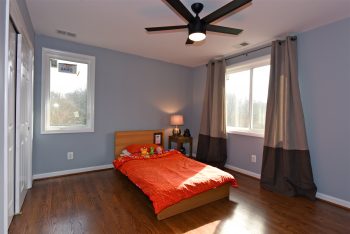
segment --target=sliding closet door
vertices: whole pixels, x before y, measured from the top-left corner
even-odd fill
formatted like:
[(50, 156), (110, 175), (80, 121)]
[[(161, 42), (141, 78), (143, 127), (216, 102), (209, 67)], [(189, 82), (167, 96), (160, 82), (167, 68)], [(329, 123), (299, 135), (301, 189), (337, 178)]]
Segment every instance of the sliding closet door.
[(26, 143), (27, 155), (27, 177), (26, 175), (27, 183), (27, 189), (32, 188), (32, 180), (33, 182), (32, 173), (32, 158), (33, 136), (33, 115), (34, 107), (33, 109), (34, 95), (34, 48), (26, 41), (25, 45), (26, 51), (26, 60), (25, 64), (26, 70), (26, 104), (27, 108), (26, 115), (26, 121), (27, 130), (26, 134), (27, 139)]
[(19, 213), (27, 192), (27, 190), (30, 186), (31, 176), (32, 144), (32, 133), (31, 135), (32, 127), (32, 68), (33, 56), (32, 50), (24, 37), (20, 34), (17, 35), (17, 77), (16, 100), (16, 144), (15, 177), (15, 213)]
[(14, 214), (14, 190), (15, 186), (14, 179), (15, 146), (15, 96), (16, 92), (15, 91), (16, 87), (15, 82), (16, 84), (16, 40), (17, 34), (11, 22), (9, 25), (9, 33), (8, 68), (7, 87), (8, 85), (8, 99), (7, 103), (8, 107), (8, 116), (7, 114), (8, 122), (8, 140), (7, 138), (8, 144), (8, 225), (10, 224)]

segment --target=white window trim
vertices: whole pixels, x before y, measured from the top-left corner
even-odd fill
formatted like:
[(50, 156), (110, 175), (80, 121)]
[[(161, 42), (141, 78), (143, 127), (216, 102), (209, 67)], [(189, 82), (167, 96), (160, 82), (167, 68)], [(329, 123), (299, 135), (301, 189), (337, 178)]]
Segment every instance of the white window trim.
[[(249, 108), (250, 124), (249, 128), (240, 128), (229, 126), (228, 127), (226, 123), (226, 130), (228, 134), (232, 134), (248, 136), (263, 138), (264, 138), (264, 129), (263, 132), (251, 129), (253, 119), (252, 121), (251, 115), (252, 113), (252, 99), (253, 75), (251, 71), (250, 74), (250, 79)], [(228, 80), (228, 74), (239, 72), (245, 70), (250, 70), (256, 67), (268, 65), (270, 65), (270, 55), (265, 55), (267, 56), (263, 56), (253, 59), (239, 63), (229, 66), (226, 70), (226, 76)]]
[[(95, 85), (95, 57), (86, 55), (67, 52), (45, 48), (42, 48), (42, 67), (41, 108), (41, 134), (73, 133), (94, 132), (94, 107)], [(48, 79), (50, 74), (50, 70), (49, 61), (53, 57), (58, 59), (67, 60), (72, 60), (77, 62), (84, 63), (88, 64), (88, 72), (87, 95), (87, 125), (80, 127), (76, 126), (62, 127), (49, 127), (49, 113), (48, 115), (49, 108), (50, 86), (50, 80)]]
[(226, 68), (226, 75), (230, 73), (234, 73), (249, 69), (255, 67), (263, 66), (266, 65), (270, 65), (270, 55), (265, 55), (267, 56), (261, 56), (257, 58), (251, 59), (247, 61), (242, 62), (231, 65)]
[(253, 131), (250, 129), (243, 128), (239, 128), (229, 127), (227, 125), (227, 129), (226, 129), (228, 134), (232, 134), (239, 135), (249, 136), (261, 138), (264, 138), (264, 133), (256, 132), (258, 131)]

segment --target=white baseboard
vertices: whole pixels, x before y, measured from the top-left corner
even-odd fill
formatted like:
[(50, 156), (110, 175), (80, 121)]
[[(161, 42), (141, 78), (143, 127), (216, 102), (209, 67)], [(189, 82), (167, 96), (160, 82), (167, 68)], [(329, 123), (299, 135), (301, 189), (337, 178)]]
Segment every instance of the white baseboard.
[(229, 169), (233, 170), (246, 175), (259, 179), (261, 178), (260, 174), (256, 173), (243, 169), (227, 164), (224, 166)]
[[(316, 198), (317, 198), (324, 201), (350, 209), (350, 202), (345, 200), (340, 199), (332, 196), (317, 192), (316, 194)], [(243, 169), (227, 164), (224, 166), (229, 169), (233, 170), (246, 175), (259, 179), (261, 178), (261, 175), (247, 170)]]
[(65, 175), (81, 173), (86, 172), (100, 170), (106, 169), (113, 168), (113, 164), (109, 164), (105, 165), (96, 166), (81, 168), (68, 170), (58, 171), (46, 173), (41, 174), (37, 174), (33, 175), (33, 180), (48, 178), (53, 177), (61, 176)]
[[(89, 167), (75, 169), (59, 171), (47, 173), (33, 175), (33, 180), (41, 179), (60, 176), (80, 173), (106, 169), (113, 168), (113, 164), (106, 164), (108, 165), (104, 165)], [(345, 200), (344, 200), (331, 196), (321, 193), (317, 192), (316, 194), (316, 198), (344, 207), (349, 208), (350, 210), (350, 202)], [(224, 166), (229, 169), (233, 170), (246, 175), (259, 179), (261, 178), (260, 174), (259, 174), (243, 169), (227, 164)]]
[(350, 209), (350, 202), (345, 200), (344, 200), (331, 196), (317, 192), (316, 194), (316, 198), (321, 199), (319, 200), (327, 201), (327, 202), (335, 204), (340, 206), (345, 207)]

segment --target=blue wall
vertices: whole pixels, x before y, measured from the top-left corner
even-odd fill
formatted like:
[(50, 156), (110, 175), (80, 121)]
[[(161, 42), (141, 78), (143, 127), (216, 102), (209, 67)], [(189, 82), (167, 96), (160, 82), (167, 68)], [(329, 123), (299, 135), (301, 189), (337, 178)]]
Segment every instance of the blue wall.
[[(169, 120), (170, 113), (182, 113), (186, 119), (190, 119), (190, 109), (192, 94), (191, 69), (186, 67), (100, 48), (83, 45), (44, 36), (37, 36), (35, 42), (35, 74), (34, 121), (33, 174), (37, 174), (100, 165), (111, 164), (114, 157), (113, 152), (113, 131), (118, 130), (134, 130), (166, 128), (170, 131)], [(95, 133), (70, 134), (40, 134), (41, 104), (41, 59), (42, 47), (96, 56), (95, 97)], [(74, 160), (67, 160), (67, 151), (74, 151)]]
[[(318, 192), (330, 196), (350, 202), (350, 188), (349, 184), (350, 178), (350, 18), (297, 35), (298, 37), (298, 62), (299, 82), (309, 146), (315, 183), (318, 187)], [(261, 169), (263, 146), (263, 138), (252, 137), (234, 134), (228, 134), (228, 155), (227, 164), (255, 174), (261, 174)], [(206, 71), (205, 66), (194, 68), (193, 77), (194, 82), (193, 89), (193, 115), (192, 125), (198, 135), (202, 106), (202, 101), (204, 90), (206, 79)], [(251, 163), (249, 156), (254, 153), (257, 157), (257, 163)], [(241, 57), (227, 63), (233, 64), (249, 58)]]
[[(252, 176), (257, 174), (260, 175), (261, 171), (262, 160), (264, 140), (263, 138), (243, 135), (228, 133), (227, 144), (227, 148), (228, 156), (226, 166), (230, 167), (235, 167), (234, 169), (239, 170), (235, 168), (237, 168), (245, 170), (249, 172), (253, 172)], [(251, 162), (251, 155), (256, 155), (256, 163)]]
[(318, 187), (318, 192), (333, 196), (350, 202), (350, 101), (350, 18), (304, 33), (298, 36), (299, 79), (309, 145), (315, 182)]

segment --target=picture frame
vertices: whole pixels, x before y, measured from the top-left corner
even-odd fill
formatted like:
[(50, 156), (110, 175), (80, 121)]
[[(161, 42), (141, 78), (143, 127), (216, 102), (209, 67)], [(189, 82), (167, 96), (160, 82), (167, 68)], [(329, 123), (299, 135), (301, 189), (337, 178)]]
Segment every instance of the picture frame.
[(163, 137), (163, 136), (162, 132), (156, 132), (158, 133), (154, 133), (154, 141), (153, 139), (154, 144), (158, 145), (162, 145)]

